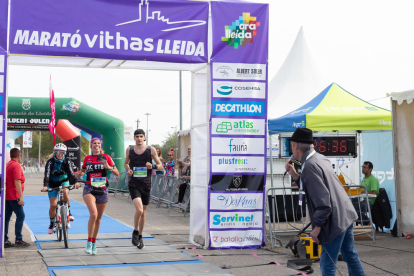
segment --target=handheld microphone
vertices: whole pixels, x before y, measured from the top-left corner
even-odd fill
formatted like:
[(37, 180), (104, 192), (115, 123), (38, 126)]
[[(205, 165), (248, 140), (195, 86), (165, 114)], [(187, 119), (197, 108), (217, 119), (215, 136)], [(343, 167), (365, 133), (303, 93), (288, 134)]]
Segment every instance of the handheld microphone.
[[(296, 164), (300, 166), (301, 166), (301, 162), (297, 160), (295, 160), (293, 154), (292, 154), (289, 159), (289, 164)], [(287, 169), (284, 174), (284, 176), (288, 173)]]

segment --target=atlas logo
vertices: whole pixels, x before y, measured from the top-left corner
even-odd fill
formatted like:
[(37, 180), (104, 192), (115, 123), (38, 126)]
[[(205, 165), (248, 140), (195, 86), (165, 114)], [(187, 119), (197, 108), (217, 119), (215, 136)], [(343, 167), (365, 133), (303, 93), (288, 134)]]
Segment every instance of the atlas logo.
[(230, 153), (235, 152), (242, 152), (247, 151), (247, 146), (243, 141), (243, 144), (239, 145), (232, 145), (232, 141), (235, 139), (230, 139), (230, 145), (229, 143)]
[(225, 27), (225, 36), (221, 40), (227, 42), (227, 46), (232, 46), (237, 50), (241, 44), (244, 47), (248, 43), (253, 43), (253, 36), (257, 36), (257, 28), (261, 23), (256, 21), (256, 17), (251, 17), (249, 13), (243, 13), (243, 15), (241, 16), (230, 25)]
[(233, 87), (229, 84), (225, 83), (221, 83), (223, 84), (218, 85), (217, 89), (217, 93), (221, 95), (230, 95), (232, 93), (233, 89)]
[(216, 133), (227, 133), (232, 130), (234, 131), (232, 132), (247, 133), (255, 133), (259, 132), (259, 129), (254, 129), (254, 127), (253, 122), (245, 121), (247, 120), (241, 120), (243, 121), (235, 122), (233, 123), (233, 127), (231, 122), (221, 122), (223, 123), (217, 125), (216, 129)]

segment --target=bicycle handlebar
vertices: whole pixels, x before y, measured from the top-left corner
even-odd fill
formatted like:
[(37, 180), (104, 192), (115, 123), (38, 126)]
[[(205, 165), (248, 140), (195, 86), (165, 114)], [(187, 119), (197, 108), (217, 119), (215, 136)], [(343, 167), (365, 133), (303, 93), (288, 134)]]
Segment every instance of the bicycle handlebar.
[[(55, 188), (49, 188), (45, 191), (50, 192), (52, 192), (54, 190), (58, 190), (62, 187), (63, 190), (63, 188), (71, 190), (75, 189), (74, 188), (74, 186), (76, 184), (72, 184), (74, 185), (67, 186), (59, 186)], [(41, 192), (43, 192), (42, 189)], [(80, 182), (82, 181), (77, 181)], [(82, 182), (84, 182), (83, 180)]]

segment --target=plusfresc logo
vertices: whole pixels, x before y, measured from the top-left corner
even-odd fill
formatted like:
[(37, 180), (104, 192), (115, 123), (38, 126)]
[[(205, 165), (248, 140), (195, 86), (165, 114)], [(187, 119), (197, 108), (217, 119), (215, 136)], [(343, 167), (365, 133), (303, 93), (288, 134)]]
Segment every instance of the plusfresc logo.
[(245, 47), (247, 43), (253, 43), (253, 36), (257, 36), (257, 28), (261, 23), (256, 21), (256, 17), (251, 17), (249, 13), (243, 13), (243, 15), (241, 16), (230, 25), (225, 27), (225, 36), (221, 40), (227, 42), (227, 46), (232, 46), (236, 49), (238, 49), (240, 45)]

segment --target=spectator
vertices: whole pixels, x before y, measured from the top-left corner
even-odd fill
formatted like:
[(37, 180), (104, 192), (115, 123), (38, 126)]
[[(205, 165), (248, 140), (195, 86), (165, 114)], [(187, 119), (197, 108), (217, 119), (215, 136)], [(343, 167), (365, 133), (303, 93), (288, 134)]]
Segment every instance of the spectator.
[[(159, 158), (163, 165), (164, 165), (165, 161), (166, 160), (162, 158), (162, 153), (160, 148), (156, 148), (156, 151)], [(156, 172), (152, 174), (164, 175), (164, 171), (163, 169), (159, 170), (154, 169), (153, 172)], [(153, 166), (154, 165), (156, 165), (156, 163), (154, 159), (152, 161)]]
[(168, 157), (169, 161), (163, 164), (165, 171), (165, 175), (168, 176), (174, 176), (175, 174), (175, 170), (174, 153), (173, 149), (169, 149), (171, 150), (168, 153)]
[(183, 203), (185, 192), (190, 183), (191, 175), (191, 164), (189, 161), (189, 166), (185, 165), (182, 170), (182, 181), (184, 181), (180, 184), (179, 189), (178, 202), (175, 204), (179, 204)]
[[(25, 247), (31, 245), (22, 240), (22, 230), (25, 217), (24, 208), (23, 210), (24, 202), (23, 195), (25, 178), (22, 170), (20, 165), (21, 159), (21, 154), (20, 149), (14, 148), (10, 150), (10, 154), (11, 160), (7, 163), (6, 168), (6, 185), (5, 220), (5, 225), (4, 244), (5, 248), (16, 246), (21, 246)], [(9, 241), (8, 234), (9, 223), (13, 212), (16, 214), (15, 233), (16, 238), (15, 240), (15, 244), (13, 244)]]
[(184, 160), (182, 160), (179, 158), (178, 157), (177, 162), (182, 173), (182, 170), (185, 165), (186, 167), (190, 166), (191, 158), (191, 145), (189, 145), (188, 148), (188, 156), (185, 157)]

